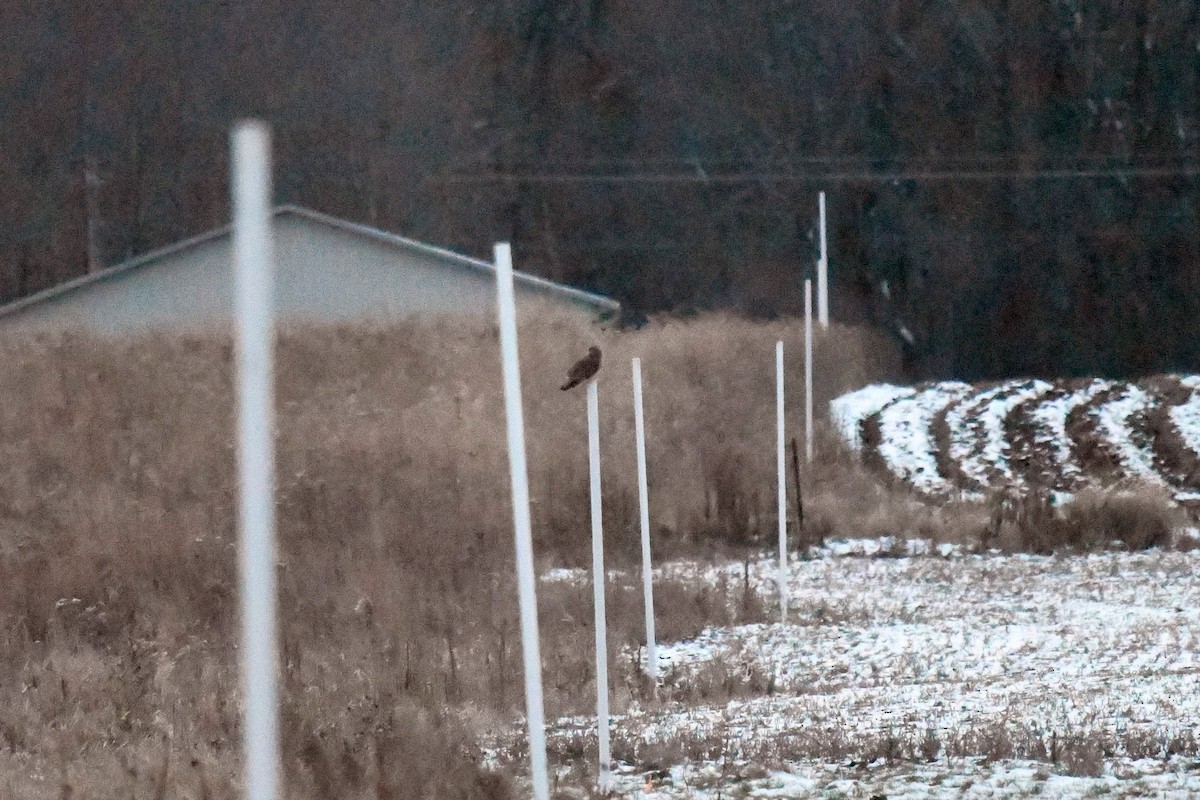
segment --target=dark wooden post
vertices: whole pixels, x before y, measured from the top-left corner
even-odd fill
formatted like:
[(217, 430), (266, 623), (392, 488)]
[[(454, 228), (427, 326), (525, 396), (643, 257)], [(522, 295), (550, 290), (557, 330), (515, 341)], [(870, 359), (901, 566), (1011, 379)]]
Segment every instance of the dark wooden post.
[(804, 527), (804, 513), (797, 440), (794, 436), (791, 440), (793, 474), (794, 480), (797, 511), (799, 540), (808, 545)]

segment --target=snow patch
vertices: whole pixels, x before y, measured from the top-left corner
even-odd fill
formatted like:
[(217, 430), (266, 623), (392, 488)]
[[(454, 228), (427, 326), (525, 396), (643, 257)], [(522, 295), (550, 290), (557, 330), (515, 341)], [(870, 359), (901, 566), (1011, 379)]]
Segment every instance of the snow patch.
[(1122, 394), (1090, 412), (1095, 416), (1100, 431), (1107, 443), (1116, 453), (1127, 476), (1162, 485), (1165, 481), (1154, 466), (1152, 452), (1136, 443), (1140, 434), (1129, 424), (1130, 418), (1149, 409), (1155, 401), (1154, 397), (1136, 386), (1130, 384)]
[[(904, 546), (914, 557), (850, 558), (850, 551), (895, 552), (900, 544), (887, 537), (859, 547), (834, 541), (824, 557), (791, 561), (788, 585), (791, 624), (761, 623), (709, 628), (689, 640), (662, 643), (661, 700), (611, 717), (615, 752), (686, 754), (653, 770), (622, 764), (616, 770), (620, 796), (666, 798), (826, 796), (949, 797), (974, 796), (1200, 796), (1195, 757), (1171, 757), (1169, 748), (1191, 740), (1200, 700), (1200, 552), (1107, 552), (1071, 557), (969, 555), (951, 560), (932, 557), (930, 542)], [(1080, 736), (1111, 754), (1094, 778), (1062, 776), (1053, 763), (975, 757), (863, 761), (889, 740), (918, 753), (929, 736), (935, 747), (992, 731), (1007, 731), (1016, 742)], [(738, 580), (765, 598), (775, 590), (775, 562), (766, 559), (735, 563), (666, 562), (655, 571), (659, 577), (712, 585)], [(585, 714), (554, 719), (547, 730), (551, 761), (570, 766), (560, 780), (585, 786), (593, 775), (575, 754), (595, 751), (595, 717)], [(488, 762), (523, 763), (519, 720), (485, 741)], [(633, 683), (644, 654), (627, 650), (613, 661), (627, 683)], [(1124, 744), (1162, 747), (1151, 761), (1122, 757)], [(843, 754), (836, 761), (796, 756), (828, 747)], [(555, 571), (556, 579), (588, 581), (586, 572)], [(728, 699), (723, 686), (742, 687)]]
[(915, 390), (911, 387), (904, 387), (887, 384), (873, 384), (853, 392), (842, 395), (830, 402), (830, 416), (844, 440), (856, 451), (861, 450), (861, 425), (862, 421), (875, 414), (889, 404), (900, 398), (912, 395)]
[(1066, 428), (1067, 418), (1073, 410), (1088, 403), (1097, 395), (1112, 388), (1114, 383), (1104, 380), (1095, 380), (1088, 386), (1060, 397), (1039, 403), (1029, 415), (1042, 430), (1035, 438), (1035, 442), (1053, 454), (1059, 473), (1067, 484), (1086, 483), (1087, 479), (1074, 458), (1071, 446), (1071, 440)]
[(734, 797), (758, 800), (765, 798), (812, 798), (885, 797), (894, 800), (960, 800), (964, 798), (1012, 798), (1037, 797), (1067, 800), (1089, 797), (1120, 798), (1185, 798), (1200, 795), (1200, 777), (1193, 759), (1175, 756), (1161, 759), (1112, 758), (1101, 761), (1101, 774), (1092, 778), (1065, 774), (1063, 766), (1030, 760), (940, 757), (925, 763), (888, 762), (885, 758), (867, 763), (826, 762), (813, 759), (783, 761), (769, 771), (740, 758), (692, 762), (653, 772), (618, 768), (614, 786), (614, 795), (639, 800), (717, 800)]
[(1181, 383), (1193, 389), (1191, 396), (1182, 404), (1174, 406), (1168, 412), (1172, 424), (1187, 448), (1200, 458), (1200, 392), (1195, 391), (1200, 387), (1200, 376), (1190, 376), (1192, 380), (1181, 379)]
[(1005, 436), (1004, 421), (1008, 414), (1019, 405), (1051, 391), (1052, 385), (1040, 380), (1028, 381), (1023, 380), (1007, 382), (980, 393), (970, 400), (959, 403), (947, 413), (947, 423), (951, 432), (949, 451), (967, 477), (986, 488), (1002, 488), (1016, 481), (1008, 460), (1010, 448)]
[(957, 489), (939, 473), (936, 457), (936, 444), (931, 429), (932, 422), (948, 405), (960, 400), (973, 389), (969, 384), (957, 382), (942, 382), (928, 387), (908, 397), (902, 397), (884, 408), (879, 414), (881, 437), (878, 451), (892, 472), (921, 491), (931, 495), (958, 494)]

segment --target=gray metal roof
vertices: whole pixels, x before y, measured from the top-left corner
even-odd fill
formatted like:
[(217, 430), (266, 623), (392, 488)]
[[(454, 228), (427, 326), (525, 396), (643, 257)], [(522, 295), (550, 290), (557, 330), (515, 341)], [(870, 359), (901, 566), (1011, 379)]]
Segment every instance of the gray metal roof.
[[(148, 252), (111, 267), (79, 277), (0, 306), (0, 317), (41, 302), (152, 264), (166, 257), (231, 234), (233, 225), (228, 224)], [(275, 207), (273, 216), (291, 215), (349, 232), (400, 249), (406, 249), (438, 257), (450, 266), (495, 274), (494, 264), (446, 249), (424, 243), (365, 225), (340, 219), (298, 205), (288, 204)], [(514, 270), (514, 283), (607, 311), (616, 312), (621, 307), (618, 302), (606, 297)]]

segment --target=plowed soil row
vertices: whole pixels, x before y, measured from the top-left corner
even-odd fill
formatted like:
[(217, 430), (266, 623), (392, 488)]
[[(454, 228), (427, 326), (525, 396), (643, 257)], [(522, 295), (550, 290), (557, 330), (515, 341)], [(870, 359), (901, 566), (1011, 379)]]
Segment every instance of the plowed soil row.
[[(1050, 390), (1024, 401), (993, 408), (993, 413), (1003, 416), (1003, 443), (999, 451), (985, 441), (986, 427), (980, 419), (991, 403), (1001, 403), (1032, 384), (1015, 380), (998, 391), (995, 383), (975, 385), (969, 393), (955, 397), (929, 421), (932, 453), (911, 453), (914, 463), (932, 457), (942, 478), (961, 493), (984, 494), (1012, 489), (1040, 489), (1070, 494), (1089, 486), (1104, 487), (1129, 478), (1161, 483), (1183, 498), (1200, 497), (1200, 454), (1188, 442), (1200, 440), (1198, 433), (1186, 429), (1194, 393), (1200, 394), (1200, 379), (1163, 374), (1132, 383), (1075, 379), (1050, 382)], [(862, 462), (892, 483), (902, 478), (893, 453), (891, 462), (880, 453), (880, 414), (902, 412), (913, 396), (902, 396), (853, 420), (862, 442), (859, 451)], [(855, 392), (834, 400), (834, 412), (844, 417), (855, 412)], [(1115, 427), (1128, 431), (1129, 442), (1116, 442), (1108, 438)], [(1127, 462), (1141, 460), (1143, 472), (1133, 475)], [(1138, 389), (1149, 397), (1146, 406), (1127, 410), (1140, 402)], [(957, 395), (956, 384), (945, 383), (947, 395)], [(972, 470), (965, 468), (958, 457), (975, 462)], [(951, 448), (951, 441), (967, 442), (968, 447)], [(1129, 455), (1131, 446), (1150, 456)], [(937, 389), (938, 384), (925, 384), (922, 389)], [(1152, 463), (1152, 473), (1145, 473), (1145, 463)], [(1071, 397), (1083, 401), (1071, 408)], [(984, 467), (982, 479), (978, 469), (981, 461)], [(1194, 414), (1200, 427), (1199, 410)]]

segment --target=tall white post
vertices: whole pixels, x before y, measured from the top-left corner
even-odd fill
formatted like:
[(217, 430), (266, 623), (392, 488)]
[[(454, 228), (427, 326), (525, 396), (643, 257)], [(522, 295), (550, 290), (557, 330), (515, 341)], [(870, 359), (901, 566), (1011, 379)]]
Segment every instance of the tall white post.
[(632, 358), (632, 364), (639, 499), (642, 558), (642, 572), (645, 618), (647, 671), (651, 681), (656, 683), (658, 675), (658, 663), (656, 645), (649, 519), (648, 506), (648, 484), (646, 460), (645, 435), (641, 365), (640, 358)]
[(240, 546), (241, 656), (245, 704), (243, 738), (247, 800), (273, 800), (278, 796), (279, 776), (276, 591), (275, 571), (273, 341), (273, 246), (271, 229), (270, 128), (261, 121), (241, 121), (234, 128), (232, 138), (232, 193), (238, 401), (238, 458)]
[(599, 766), (598, 789), (601, 794), (607, 794), (611, 787), (611, 762), (609, 736), (609, 727), (605, 592), (606, 577), (604, 568), (600, 465), (598, 389), (595, 379), (588, 383), (587, 404), (591, 513), (593, 569), (598, 738), (599, 742)]
[(823, 330), (828, 328), (829, 320), (828, 293), (828, 263), (826, 221), (826, 203), (825, 192), (821, 191), (819, 195), (819, 227), (820, 255), (818, 263), (818, 314), (820, 325)]
[(812, 462), (814, 457), (813, 390), (813, 337), (812, 314), (812, 289), (811, 280), (805, 280), (805, 426), (806, 462)]
[(535, 800), (549, 799), (541, 670), (526, 458), (512, 270), (511, 249), (509, 243), (497, 243), (494, 250), (497, 279), (497, 295), (511, 481), (525, 684), (526, 714), (533, 795)]
[(779, 566), (778, 585), (780, 600), (781, 622), (787, 622), (787, 580), (788, 576), (787, 555), (787, 513), (785, 447), (784, 380), (783, 353), (783, 341), (776, 342), (777, 413), (777, 486), (778, 508)]

